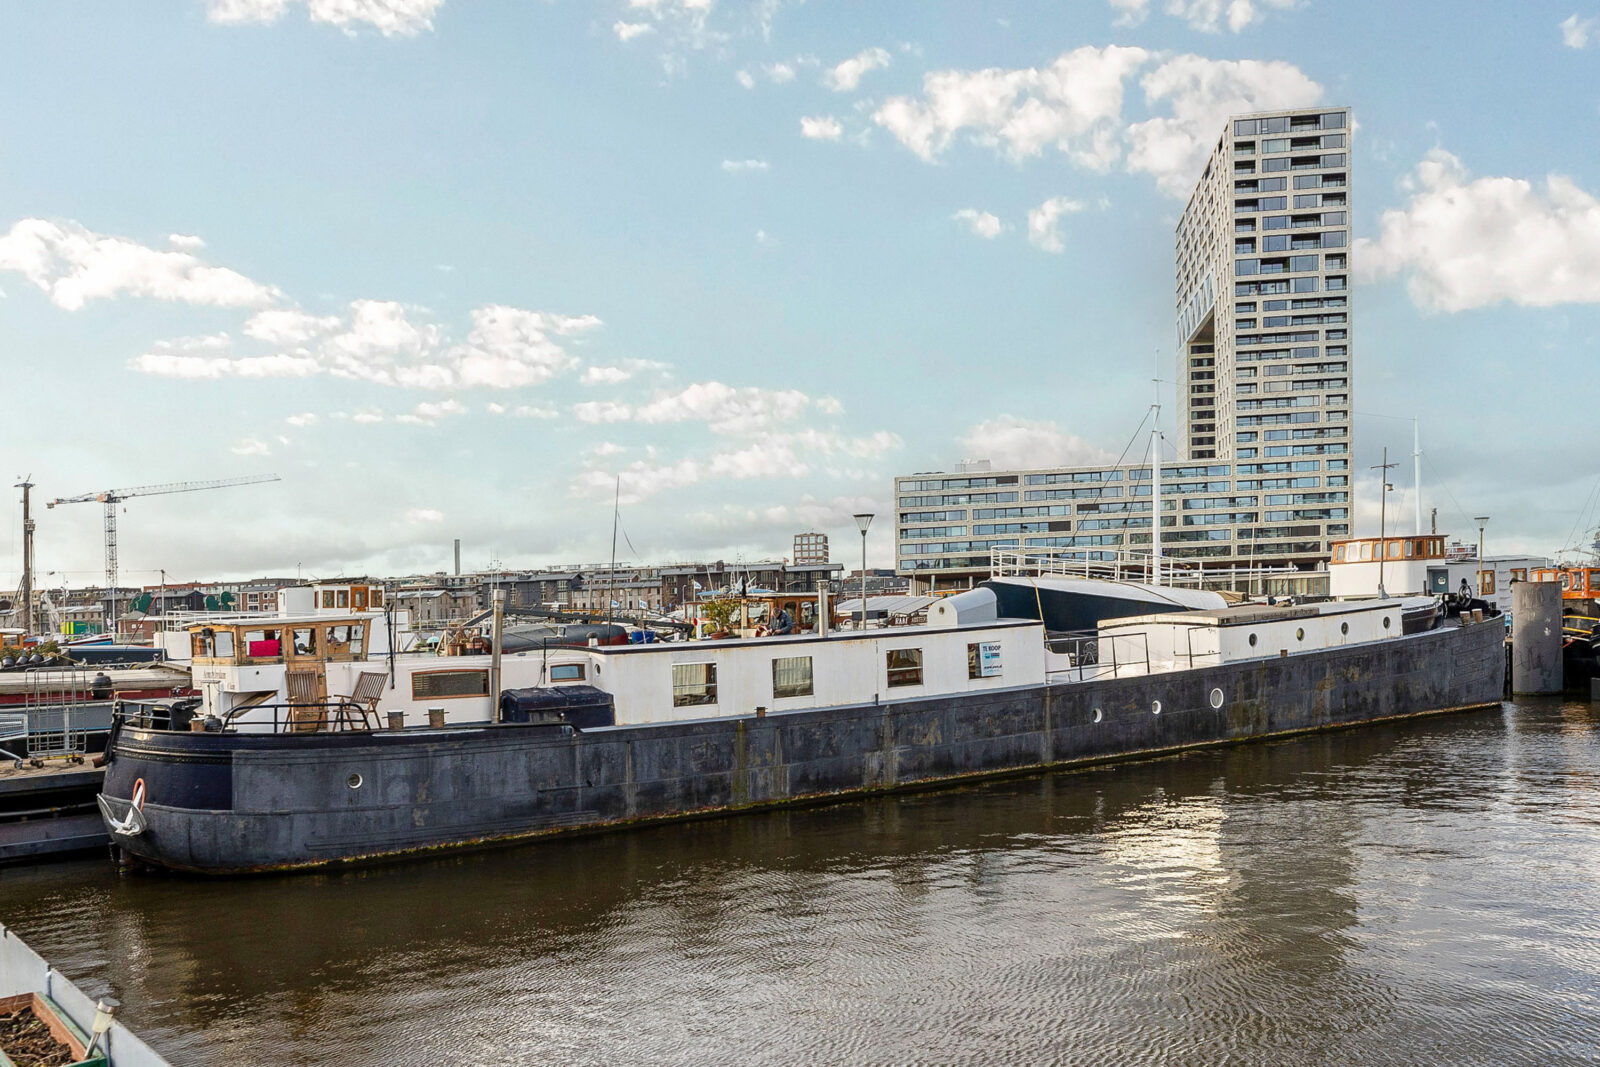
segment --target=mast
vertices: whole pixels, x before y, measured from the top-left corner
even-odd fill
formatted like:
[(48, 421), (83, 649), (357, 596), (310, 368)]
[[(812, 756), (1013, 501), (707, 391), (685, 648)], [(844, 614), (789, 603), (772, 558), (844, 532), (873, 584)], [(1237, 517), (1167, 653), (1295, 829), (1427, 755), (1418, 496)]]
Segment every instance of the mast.
[(608, 591), (607, 624), (612, 624), (615, 600), (616, 555), (617, 540), (620, 512), (620, 475), (618, 475), (614, 500), (613, 533), (611, 544), (611, 554), (610, 571), (608, 579)]
[(1421, 457), (1419, 423), (1418, 418), (1413, 417), (1414, 440), (1413, 455), (1414, 467), (1414, 479), (1415, 535), (1423, 535), (1421, 493)]
[(1156, 398), (1152, 406), (1151, 453), (1152, 461), (1152, 501), (1151, 584), (1159, 586), (1161, 582), (1161, 467), (1159, 420), (1159, 379), (1155, 379)]

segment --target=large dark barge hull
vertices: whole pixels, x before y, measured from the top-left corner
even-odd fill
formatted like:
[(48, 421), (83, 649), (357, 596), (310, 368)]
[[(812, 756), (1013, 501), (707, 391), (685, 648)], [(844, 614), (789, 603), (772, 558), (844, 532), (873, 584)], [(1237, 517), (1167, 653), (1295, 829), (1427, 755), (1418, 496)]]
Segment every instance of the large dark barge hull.
[(106, 782), (108, 797), (128, 799), (138, 778), (147, 786), (143, 833), (114, 839), (130, 858), (193, 873), (237, 873), (304, 868), (661, 820), (1053, 768), (1498, 704), (1504, 684), (1503, 623), (1493, 620), (1374, 644), (1166, 674), (780, 714), (573, 732), (568, 726), (510, 725), (452, 730), (300, 735), (251, 735), (125, 730), (116, 740)]

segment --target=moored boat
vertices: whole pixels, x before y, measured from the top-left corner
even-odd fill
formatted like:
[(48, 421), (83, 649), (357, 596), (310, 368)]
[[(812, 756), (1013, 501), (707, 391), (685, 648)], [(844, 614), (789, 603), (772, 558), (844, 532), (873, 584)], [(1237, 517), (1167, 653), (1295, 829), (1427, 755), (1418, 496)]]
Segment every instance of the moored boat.
[[(1398, 601), (1282, 606), (1202, 607), (1109, 618), (1094, 630), (1066, 632), (997, 608), (1003, 594), (983, 587), (942, 600), (926, 626), (691, 643), (551, 646), (510, 654), (444, 656), (397, 652), (393, 619), (376, 613), (317, 614), (199, 627), (190, 632), (197, 708), (128, 707), (111, 742), (101, 810), (117, 849), (130, 861), (207, 874), (303, 868), (406, 854), (1070, 765), (1493, 704), (1504, 686), (1503, 625), (1458, 617), (1409, 634)], [(1091, 585), (1084, 595), (1118, 595)]]

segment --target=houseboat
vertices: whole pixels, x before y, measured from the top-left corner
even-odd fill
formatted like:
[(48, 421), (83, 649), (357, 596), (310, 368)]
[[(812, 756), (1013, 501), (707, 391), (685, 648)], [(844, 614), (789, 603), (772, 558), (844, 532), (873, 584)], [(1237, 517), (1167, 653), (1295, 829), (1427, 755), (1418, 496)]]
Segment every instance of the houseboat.
[(1065, 618), (1069, 593), (1043, 579), (982, 587), (940, 600), (920, 626), (654, 644), (547, 644), (509, 654), (497, 639), (487, 654), (436, 655), (404, 651), (394, 613), (329, 610), (192, 627), (187, 636), (199, 699), (190, 707), (128, 704), (112, 741), (100, 809), (119, 856), (125, 861), (203, 874), (298, 869), (1008, 774), (1495, 704), (1504, 685), (1503, 626), (1460, 615), (1408, 633), (1398, 601), (1281, 606), (1178, 603), (1169, 590), (1129, 590), (1126, 583), (1082, 582), (1078, 596), (1147, 603), (1078, 632), (1054, 628), (1045, 620), (1047, 592)]

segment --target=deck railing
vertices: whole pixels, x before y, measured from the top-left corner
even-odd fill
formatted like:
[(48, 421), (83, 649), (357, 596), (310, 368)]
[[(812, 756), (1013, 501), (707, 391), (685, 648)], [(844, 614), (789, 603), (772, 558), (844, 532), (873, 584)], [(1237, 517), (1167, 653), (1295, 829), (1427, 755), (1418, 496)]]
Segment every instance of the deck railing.
[[(1047, 679), (1053, 681), (1086, 681), (1098, 679), (1151, 674), (1148, 638), (1143, 632), (1103, 639), (1096, 630), (1081, 631), (1059, 631), (1047, 633), (1045, 643), (1047, 654)], [(1122, 652), (1118, 651), (1118, 641), (1125, 643)], [(1052, 662), (1050, 656), (1065, 657), (1064, 662), (1058, 658)]]
[[(1148, 583), (1155, 577), (1150, 553), (1128, 550), (991, 548), (991, 577), (1025, 577), (1052, 576)], [(1307, 572), (1292, 567), (1202, 566), (1188, 561), (1162, 558), (1160, 584), (1172, 588), (1232, 590), (1251, 595), (1318, 593), (1316, 591), (1274, 587), (1320, 579), (1325, 586), (1326, 572)]]

